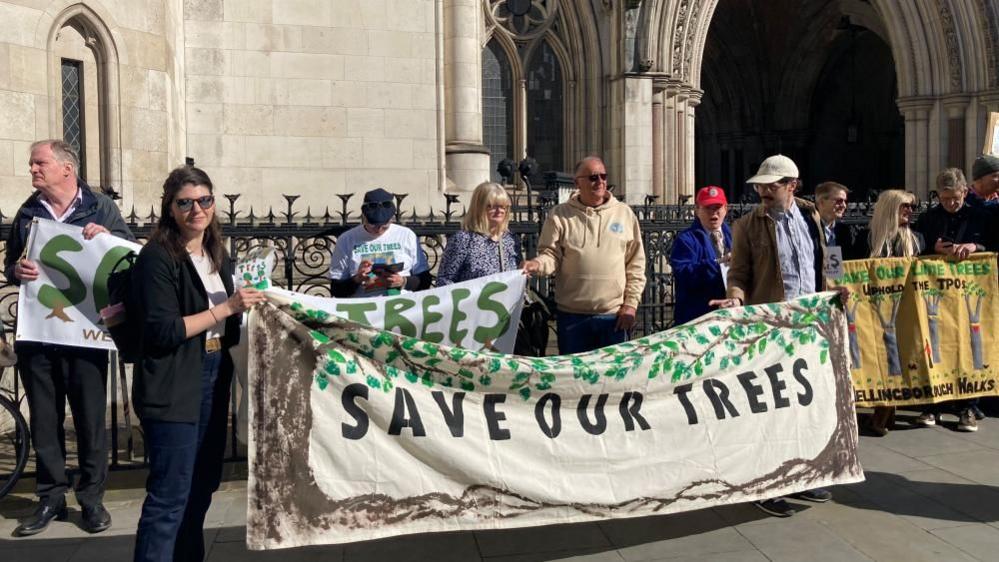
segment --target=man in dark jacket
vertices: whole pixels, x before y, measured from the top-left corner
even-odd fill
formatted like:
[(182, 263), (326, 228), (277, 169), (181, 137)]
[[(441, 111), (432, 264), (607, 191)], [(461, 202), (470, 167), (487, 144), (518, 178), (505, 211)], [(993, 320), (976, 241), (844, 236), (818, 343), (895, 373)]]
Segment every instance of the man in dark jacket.
[[(46, 529), (52, 519), (66, 517), (65, 494), (71, 484), (65, 466), (64, 430), (65, 405), (68, 398), (76, 431), (80, 474), (74, 491), (83, 513), (83, 528), (92, 533), (104, 531), (111, 526), (111, 519), (102, 502), (107, 476), (107, 444), (105, 420), (108, 356), (107, 351), (32, 342), (17, 342), (18, 367), (28, 399), (32, 440), (35, 449), (37, 470), (36, 491), (40, 501), (35, 513), (14, 531), (18, 536), (34, 535)], [(83, 227), (83, 237), (88, 240), (100, 233), (108, 233), (130, 240), (135, 240), (115, 204), (107, 197), (91, 190), (77, 175), (78, 159), (73, 148), (62, 140), (44, 140), (32, 144), (29, 165), (34, 192), (22, 205), (15, 216), (6, 248), (3, 270), (7, 279), (17, 284), (37, 280), (40, 266), (24, 256), (29, 228), (34, 218), (43, 218)]]
[(841, 247), (843, 260), (863, 259), (867, 258), (865, 244), (860, 241), (857, 232), (841, 220), (847, 208), (849, 189), (839, 183), (830, 181), (819, 184), (815, 190), (815, 204), (821, 220), (821, 224), (827, 247)]
[[(938, 254), (961, 260), (976, 252), (985, 252), (995, 227), (990, 222), (990, 211), (984, 206), (974, 206), (967, 201), (969, 191), (963, 172), (957, 168), (949, 168), (939, 174), (936, 181), (939, 204), (922, 214), (914, 227), (915, 231), (922, 235), (925, 245), (924, 254)], [(958, 431), (973, 432), (978, 430), (977, 420), (984, 418), (984, 413), (978, 408), (978, 398), (951, 402), (958, 412)], [(925, 408), (914, 423), (924, 426), (935, 426), (943, 410), (940, 404), (932, 404)]]
[(670, 255), (670, 262), (676, 286), (674, 313), (674, 325), (684, 324), (710, 311), (712, 307), (708, 304), (711, 299), (725, 299), (725, 275), (729, 259), (732, 239), (730, 228), (724, 221), (727, 211), (727, 199), (721, 187), (709, 186), (699, 190), (695, 199), (695, 219), (692, 225), (677, 236)]

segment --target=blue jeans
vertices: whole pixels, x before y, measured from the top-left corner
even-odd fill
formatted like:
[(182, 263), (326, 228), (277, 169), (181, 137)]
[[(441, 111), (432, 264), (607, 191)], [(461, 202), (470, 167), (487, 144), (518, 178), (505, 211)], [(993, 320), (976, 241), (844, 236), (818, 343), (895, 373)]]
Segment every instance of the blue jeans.
[(138, 525), (134, 560), (139, 561), (204, 560), (203, 522), (211, 502), (211, 495), (219, 487), (225, 446), (229, 395), (229, 377), (219, 377), (223, 352), (205, 353), (203, 357), (202, 393), (198, 423), (192, 423), (143, 420), (142, 424), (149, 461), (149, 474), (146, 485), (147, 494)]
[(615, 330), (617, 319), (616, 314), (590, 315), (577, 314), (558, 311), (557, 322), (557, 334), (559, 353), (563, 355), (581, 353), (624, 342), (628, 340), (628, 333), (623, 330)]

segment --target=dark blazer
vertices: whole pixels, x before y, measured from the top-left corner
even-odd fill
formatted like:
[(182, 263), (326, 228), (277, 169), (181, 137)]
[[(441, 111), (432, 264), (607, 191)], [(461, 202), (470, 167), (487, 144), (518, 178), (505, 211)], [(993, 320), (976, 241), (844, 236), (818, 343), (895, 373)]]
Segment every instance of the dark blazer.
[[(134, 371), (133, 400), (139, 419), (148, 420), (196, 423), (200, 415), (202, 363), (206, 337), (204, 332), (192, 338), (186, 338), (183, 317), (206, 310), (209, 306), (205, 288), (190, 258), (186, 256), (182, 262), (176, 261), (163, 246), (152, 240), (141, 249), (133, 277), (142, 318), (141, 357)], [(240, 315), (236, 314), (226, 319), (219, 384), (228, 385), (231, 381), (233, 365), (227, 349), (239, 342)], [(220, 273), (227, 294), (233, 294), (233, 264), (227, 257)]]
[[(692, 225), (677, 235), (669, 258), (676, 287), (676, 295), (674, 309), (674, 324), (679, 325), (694, 319), (710, 311), (709, 301), (713, 299), (725, 299), (725, 286), (718, 260), (718, 256), (709, 232), (702, 226), (699, 220), (695, 218)], [(722, 230), (725, 249), (731, 249), (732, 241), (731, 229), (723, 222)]]
[(930, 254), (935, 253), (935, 245), (938, 238), (949, 238), (952, 242), (961, 244), (972, 243), (976, 245), (976, 251), (985, 251), (990, 242), (989, 238), (993, 230), (992, 221), (988, 210), (983, 207), (975, 207), (966, 203), (955, 213), (948, 212), (939, 204), (925, 212), (920, 216), (913, 229), (921, 234), (926, 246), (923, 253)]
[[(864, 251), (867, 245), (861, 240), (866, 234), (866, 230), (859, 228), (855, 229), (846, 224), (841, 221), (837, 221), (833, 228), (836, 244), (842, 248), (843, 260), (867, 259), (868, 255)], [(823, 234), (826, 232), (823, 226)]]

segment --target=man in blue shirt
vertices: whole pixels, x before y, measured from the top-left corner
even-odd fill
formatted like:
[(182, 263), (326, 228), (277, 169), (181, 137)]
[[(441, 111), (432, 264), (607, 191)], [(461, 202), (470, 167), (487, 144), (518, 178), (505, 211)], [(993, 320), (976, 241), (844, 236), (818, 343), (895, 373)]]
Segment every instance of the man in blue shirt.
[(731, 230), (724, 220), (727, 213), (727, 199), (721, 187), (709, 186), (699, 190), (695, 199), (695, 219), (692, 225), (678, 235), (670, 255), (670, 262), (676, 285), (674, 316), (674, 325), (686, 323), (710, 311), (709, 300), (725, 298), (725, 278), (730, 257), (731, 241)]

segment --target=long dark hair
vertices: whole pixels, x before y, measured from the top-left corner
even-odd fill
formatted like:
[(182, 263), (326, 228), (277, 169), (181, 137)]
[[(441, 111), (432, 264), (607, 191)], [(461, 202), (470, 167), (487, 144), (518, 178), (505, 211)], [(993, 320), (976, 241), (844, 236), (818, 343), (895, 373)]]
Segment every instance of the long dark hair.
[[(188, 254), (179, 226), (173, 217), (171, 208), (178, 193), (185, 185), (204, 186), (213, 194), (213, 185), (208, 175), (202, 169), (192, 166), (181, 166), (171, 171), (164, 183), (159, 221), (149, 239), (163, 245), (177, 262), (183, 261)], [(211, 221), (204, 235), (203, 246), (212, 263), (212, 272), (220, 271), (226, 255), (221, 228), (216, 212), (213, 212)]]

